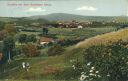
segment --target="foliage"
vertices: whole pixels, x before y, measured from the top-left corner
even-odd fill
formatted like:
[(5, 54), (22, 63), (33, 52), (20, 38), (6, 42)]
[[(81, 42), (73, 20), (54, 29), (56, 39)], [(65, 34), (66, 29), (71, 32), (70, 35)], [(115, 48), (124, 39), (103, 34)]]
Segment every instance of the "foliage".
[(49, 51), (47, 52), (49, 56), (53, 56), (63, 54), (61, 53), (65, 50), (64, 49), (62, 46), (58, 45), (55, 45), (47, 50)]
[(22, 48), (18, 46), (14, 48), (16, 49), (13, 50), (15, 56), (18, 55), (20, 55), (22, 52)]
[(27, 35), (25, 34), (20, 34), (18, 40), (20, 43), (25, 43), (27, 38)]
[(0, 21), (0, 31), (4, 29), (5, 23)]
[(13, 36), (17, 33), (17, 29), (13, 26), (15, 25), (10, 24), (6, 24), (4, 29), (7, 33), (9, 35)]
[(27, 42), (33, 42), (33, 43), (37, 41), (36, 35), (32, 34), (30, 35), (28, 35), (26, 41)]
[[(101, 79), (105, 79), (109, 81), (124, 81), (128, 79), (128, 53), (127, 55), (128, 51), (128, 46), (127, 48), (128, 43), (126, 42), (121, 41), (114, 43), (115, 44), (104, 46), (106, 45), (93, 46), (87, 49), (85, 49), (84, 55), (85, 61), (85, 65), (89, 65), (87, 64), (90, 63), (90, 67), (94, 67), (97, 72), (98, 70), (99, 74), (97, 74), (101, 77), (94, 76), (96, 75), (92, 72), (91, 73), (93, 77), (89, 77), (93, 79), (91, 80), (96, 80), (96, 78), (99, 79), (99, 78)], [(91, 70), (85, 69), (86, 74)], [(91, 74), (88, 74), (88, 78), (89, 76)]]
[(7, 59), (8, 55), (9, 51), (11, 55), (11, 59), (13, 56), (13, 51), (15, 48), (15, 42), (12, 36), (7, 36), (3, 41), (3, 51), (4, 53), (3, 58)]
[(4, 39), (6, 36), (6, 32), (4, 31), (0, 31), (0, 41)]
[(45, 35), (49, 34), (48, 33), (48, 28), (43, 28), (42, 30), (42, 34)]
[(37, 46), (31, 43), (26, 44), (28, 45), (24, 45), (22, 50), (24, 54), (28, 57), (33, 57), (38, 56), (40, 52), (39, 51), (37, 48)]

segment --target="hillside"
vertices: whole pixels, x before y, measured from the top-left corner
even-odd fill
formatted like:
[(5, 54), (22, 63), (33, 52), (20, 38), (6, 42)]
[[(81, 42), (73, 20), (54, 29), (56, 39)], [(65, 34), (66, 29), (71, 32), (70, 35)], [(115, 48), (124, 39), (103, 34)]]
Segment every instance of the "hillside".
[(49, 21), (69, 21), (73, 20), (82, 21), (111, 21), (115, 20), (120, 21), (128, 21), (128, 18), (127, 17), (119, 16), (115, 16), (111, 17), (107, 16), (85, 16), (72, 14), (60, 13), (51, 13), (53, 14), (43, 15), (39, 15), (35, 16), (37, 15), (33, 16), (27, 18), (30, 19), (37, 19), (41, 18), (45, 19)]
[(113, 32), (101, 35), (96, 36), (88, 39), (85, 39), (85, 41), (83, 41), (77, 44), (76, 47), (77, 48), (86, 48), (87, 46), (87, 48), (94, 45), (98, 45), (102, 44), (106, 45), (111, 44), (120, 40), (127, 41), (128, 41), (128, 29), (124, 29), (116, 32)]
[[(73, 75), (74, 70), (72, 69), (72, 65), (75, 64), (70, 61), (74, 61), (79, 62), (83, 65), (84, 61), (83, 52), (83, 48), (85, 51), (85, 49), (95, 46), (102, 45), (100, 44), (107, 45), (111, 45), (116, 42), (120, 40), (127, 41), (128, 41), (128, 29), (124, 29), (119, 31), (96, 36), (85, 40), (85, 41), (79, 43), (75, 46), (68, 47), (66, 51), (61, 55), (60, 56), (56, 56), (52, 57), (52, 56), (47, 59), (43, 59), (42, 57), (32, 58), (28, 59), (27, 62), (28, 60), (31, 64), (31, 67), (29, 72), (25, 72), (22, 68), (19, 68), (18, 71), (16, 70), (13, 71), (13, 75), (11, 72), (10, 70), (10, 72), (6, 74), (6, 73), (2, 75), (4, 78), (15, 79), (25, 79), (29, 80), (42, 79), (57, 79), (55, 78), (59, 79), (61, 78), (65, 79), (69, 79), (71, 77), (77, 77), (77, 78), (80, 76), (75, 76)], [(61, 75), (61, 76), (57, 74), (60, 73)], [(75, 81), (74, 79), (73, 81)]]
[(128, 18), (124, 16), (89, 16), (77, 15), (73, 14), (61, 13), (51, 13), (53, 14), (41, 15), (36, 15), (28, 17), (0, 17), (0, 21), (9, 22), (21, 20), (21, 23), (24, 19), (25, 20), (28, 22), (32, 20), (33, 20), (37, 21), (35, 20), (40, 19), (51, 21), (70, 21), (74, 20), (81, 21), (97, 21), (102, 22), (103, 21), (107, 22), (107, 21), (111, 22), (115, 20), (119, 22), (124, 22), (128, 21)]

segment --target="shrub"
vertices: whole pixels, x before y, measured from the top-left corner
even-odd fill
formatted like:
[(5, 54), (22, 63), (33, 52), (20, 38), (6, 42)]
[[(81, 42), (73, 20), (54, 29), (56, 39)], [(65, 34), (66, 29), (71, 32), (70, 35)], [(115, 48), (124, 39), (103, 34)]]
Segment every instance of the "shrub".
[(18, 40), (20, 43), (25, 43), (27, 38), (27, 35), (25, 34), (20, 34)]
[(37, 41), (36, 35), (32, 34), (30, 35), (28, 35), (26, 39), (26, 42), (33, 42), (33, 43)]
[(35, 45), (31, 43), (26, 44), (28, 45), (23, 46), (23, 49), (22, 49), (25, 55), (29, 57), (31, 57), (38, 56), (40, 52), (39, 51), (36, 46), (37, 45)]
[(6, 36), (6, 32), (4, 31), (0, 31), (0, 41), (2, 41)]
[(48, 52), (47, 52), (49, 56), (53, 56), (63, 54), (61, 53), (65, 50), (64, 49), (63, 47), (59, 45), (56, 45), (48, 49)]
[(86, 68), (89, 68), (94, 67), (94, 70), (99, 72), (98, 76), (100, 77), (96, 77), (96, 76), (92, 70), (92, 74), (93, 78), (91, 77), (89, 78), (92, 78), (92, 80), (96, 81), (96, 78), (98, 79), (100, 78), (104, 79), (108, 81), (126, 81), (128, 78), (128, 53), (127, 55), (128, 51), (128, 43), (126, 42), (118, 41), (120, 42), (117, 42), (111, 45), (105, 45), (93, 46), (87, 49), (85, 49), (84, 55), (85, 61), (85, 65), (89, 65), (87, 64), (90, 63), (89, 66), (90, 67), (85, 67), (86, 69), (86, 75), (88, 71), (88, 78), (89, 76), (89, 71), (91, 71)]

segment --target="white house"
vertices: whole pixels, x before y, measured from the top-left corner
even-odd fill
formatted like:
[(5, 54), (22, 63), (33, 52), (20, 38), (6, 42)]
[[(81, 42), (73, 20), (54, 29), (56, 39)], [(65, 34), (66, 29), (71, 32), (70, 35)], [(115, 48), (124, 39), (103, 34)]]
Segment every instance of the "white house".
[(47, 44), (51, 42), (54, 42), (53, 38), (43, 37), (41, 37), (40, 40), (40, 44), (42, 45)]
[(80, 25), (79, 24), (78, 28), (81, 29), (84, 27)]

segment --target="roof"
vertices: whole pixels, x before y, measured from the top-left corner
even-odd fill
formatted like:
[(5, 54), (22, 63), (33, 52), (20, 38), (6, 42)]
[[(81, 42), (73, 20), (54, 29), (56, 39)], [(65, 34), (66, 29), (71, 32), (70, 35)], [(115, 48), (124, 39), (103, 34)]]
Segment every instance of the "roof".
[(40, 42), (53, 42), (54, 41), (53, 38), (43, 37), (41, 37), (40, 40)]

